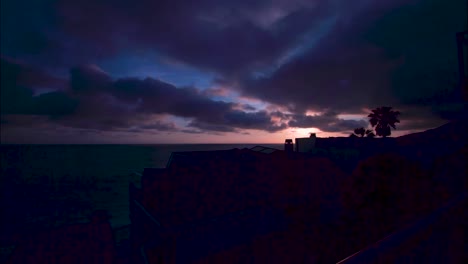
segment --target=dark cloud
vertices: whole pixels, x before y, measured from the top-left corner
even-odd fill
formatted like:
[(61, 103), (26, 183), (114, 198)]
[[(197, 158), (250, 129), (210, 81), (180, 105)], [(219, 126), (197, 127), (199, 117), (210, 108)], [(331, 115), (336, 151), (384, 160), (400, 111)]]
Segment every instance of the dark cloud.
[(289, 116), (288, 115), (283, 113), (279, 111), (273, 111), (275, 112), (271, 112), (271, 116), (274, 117), (276, 117), (281, 119), (285, 119)]
[(2, 98), (7, 102), (21, 102), (19, 106), (10, 103), (2, 104), (2, 115), (17, 114), (43, 115), (48, 116), (50, 120), (67, 127), (108, 131), (119, 131), (123, 129), (133, 132), (150, 130), (167, 131), (176, 131), (181, 130), (173, 123), (155, 119), (154, 115), (161, 115), (165, 114), (192, 119), (190, 126), (206, 131), (233, 132), (239, 129), (255, 129), (273, 131), (284, 129), (286, 125), (276, 125), (272, 123), (270, 115), (266, 112), (245, 112), (233, 109), (237, 104), (220, 101), (214, 101), (195, 88), (189, 87), (178, 88), (172, 85), (156, 79), (148, 78), (144, 79), (130, 78), (113, 80), (103, 71), (94, 65), (83, 66), (72, 69), (70, 73), (70, 89), (66, 91), (50, 92), (33, 97), (31, 89), (16, 84), (12, 69), (18, 66), (11, 64), (4, 68), (6, 74), (2, 74)]
[(214, 124), (207, 123), (202, 121), (195, 121), (190, 123), (189, 126), (194, 127), (205, 130), (211, 130), (221, 132), (239, 132), (239, 129), (251, 129), (264, 130), (270, 132), (274, 132), (282, 130), (287, 128), (286, 124), (275, 124), (271, 121), (271, 117), (268, 113), (263, 111), (255, 112), (246, 112), (235, 110), (232, 110), (225, 112), (223, 118)]
[[(458, 117), (466, 102), (461, 101), (453, 73), (456, 68), (455, 32), (466, 29), (466, 1), (421, 0), (345, 1), (276, 0), (272, 1), (228, 0), (224, 1), (202, 0), (194, 4), (188, 1), (141, 1), (137, 4), (123, 0), (44, 1), (34, 0), (25, 1), (3, 0), (1, 10), (0, 51), (2, 55), (1, 100), (2, 125), (13, 124), (4, 115), (39, 115), (56, 124), (73, 128), (113, 131), (129, 129), (136, 131), (182, 131), (195, 134), (201, 131), (240, 132), (244, 129), (257, 129), (273, 132), (288, 127), (316, 127), (329, 133), (365, 126), (363, 122), (338, 118), (339, 114), (363, 114), (371, 108), (389, 104), (402, 113), (401, 127), (409, 130), (431, 126)], [(179, 87), (155, 78), (116, 78), (97, 67), (101, 61), (134, 54), (144, 56), (151, 53), (166, 63), (189, 65), (215, 77), (214, 83), (224, 87), (201, 91), (194, 87)], [(286, 111), (267, 112), (247, 104), (221, 101), (214, 98), (233, 97), (226, 88), (234, 88), (246, 97), (259, 99)], [(185, 118), (193, 129), (180, 128), (166, 120), (159, 119), (154, 115), (170, 115)], [(307, 110), (323, 113), (317, 116), (306, 116)], [(70, 78), (56, 77), (69, 70)]]
[(406, 105), (398, 109), (402, 113), (399, 117), (401, 122), (397, 125), (397, 129), (400, 130), (418, 131), (426, 129), (431, 128), (437, 127), (447, 122), (446, 120), (439, 118), (439, 116), (432, 111), (432, 106), (423, 106), (417, 105), (409, 106), (411, 105)]
[(368, 122), (363, 120), (350, 120), (338, 119), (338, 120), (329, 124), (325, 131), (334, 132), (344, 132), (357, 128), (363, 127), (367, 127), (368, 126)]
[(196, 120), (189, 123), (188, 126), (191, 127), (197, 128), (206, 131), (226, 132), (235, 132), (237, 131), (234, 127), (226, 126), (228, 125), (218, 124), (207, 123), (205, 122)]
[[(234, 132), (237, 128), (250, 129), (257, 129), (269, 131), (277, 131), (285, 128), (284, 125), (276, 126), (272, 124), (271, 117), (267, 112), (255, 112), (249, 113), (233, 109), (237, 104), (220, 101), (214, 101), (198, 90), (190, 87), (178, 88), (170, 84), (152, 78), (140, 79), (132, 78), (115, 80), (115, 82), (108, 81), (99, 86), (101, 78), (93, 78), (91, 77), (86, 80), (96, 80), (96, 83), (87, 83), (90, 88), (79, 88), (89, 90), (104, 91), (124, 103), (134, 105), (133, 112), (137, 113), (152, 114), (170, 114), (176, 116), (195, 119), (190, 124), (190, 126), (205, 130), (211, 130), (221, 132)], [(89, 71), (90, 75), (95, 76), (95, 71)]]
[(70, 85), (73, 91), (77, 93), (96, 93), (108, 90), (110, 85), (112, 81), (109, 75), (101, 70), (98, 66), (90, 64), (72, 68), (70, 71)]
[(234, 103), (228, 103), (220, 101), (215, 101), (203, 95), (193, 88), (178, 88), (172, 85), (155, 79), (147, 78), (143, 80), (133, 78), (131, 79), (121, 79), (114, 82), (108, 92), (123, 102), (131, 104), (136, 104), (134, 111), (142, 113), (161, 114), (165, 113), (188, 118), (196, 118), (200, 121), (207, 122), (215, 122), (222, 119), (222, 115), (233, 107)]
[(141, 125), (138, 127), (144, 130), (148, 129), (152, 129), (162, 131), (175, 131), (176, 129), (176, 125), (172, 122), (167, 122), (157, 121), (155, 122), (143, 125)]
[[(346, 120), (337, 117), (340, 112), (330, 109), (319, 115), (288, 114), (278, 111), (269, 113), (265, 111), (249, 112), (243, 111), (256, 109), (248, 105), (240, 105), (242, 110), (238, 109), (239, 104), (211, 100), (205, 93), (191, 87), (179, 88), (159, 80), (148, 78), (144, 79), (130, 78), (113, 80), (104, 72), (96, 66), (92, 65), (78, 67), (71, 70), (70, 81), (70, 90), (50, 92), (34, 96), (32, 90), (24, 86), (17, 85), (27, 79), (23, 78), (18, 82), (14, 81), (17, 74), (22, 69), (19, 64), (8, 63), (2, 60), (2, 96), (2, 115), (13, 114), (43, 115), (61, 125), (73, 128), (92, 129), (106, 131), (123, 131), (140, 132), (152, 130), (161, 131), (181, 131), (187, 133), (200, 133), (204, 131), (229, 132), (241, 132), (241, 129), (256, 129), (272, 132), (279, 131), (288, 127), (315, 127), (325, 132), (346, 132), (358, 127), (367, 127), (368, 123), (364, 120)], [(435, 119), (428, 111), (413, 106), (399, 109), (402, 113), (402, 124), (398, 129), (411, 130), (425, 128), (441, 124), (440, 120)], [(192, 119), (188, 126), (200, 129), (194, 130), (179, 128), (173, 123), (160, 120), (149, 121), (154, 114), (168, 114)], [(273, 122), (272, 118), (279, 119), (278, 123)], [(24, 82), (34, 86), (34, 82)], [(7, 124), (11, 122), (4, 118)]]
[(202, 91), (203, 95), (210, 97), (213, 97), (218, 96), (223, 97), (229, 94), (229, 90), (221, 88), (209, 88)]
[(242, 109), (246, 111), (255, 111), (256, 109), (255, 107), (247, 104), (243, 104), (245, 105), (242, 105)]
[(71, 97), (67, 94), (63, 92), (48, 92), (40, 95), (34, 98), (33, 103), (32, 109), (31, 113), (38, 115), (47, 115), (53, 118), (57, 118), (63, 116), (74, 114), (80, 102), (75, 98)]
[(404, 63), (390, 74), (393, 92), (401, 104), (410, 105), (432, 106), (431, 111), (443, 119), (452, 119), (459, 114), (463, 104), (461, 97), (461, 92), (457, 85), (457, 53), (455, 37), (455, 33), (467, 29), (466, 1), (457, 0), (448, 2), (437, 0), (422, 1), (417, 7), (413, 6), (398, 9), (378, 19), (366, 33), (365, 38), (370, 42), (382, 48), (389, 57), (400, 57), (404, 59)]
[(19, 114), (19, 115), (14, 114), (10, 114), (8, 115), (2, 115), (2, 119), (4, 122), (5, 126), (1, 126), (4, 127), (11, 127), (30, 128), (32, 127), (39, 130), (43, 128), (49, 127), (48, 116), (32, 115)]
[(249, 113), (241, 111), (235, 111), (235, 110), (226, 113), (224, 117), (225, 122), (230, 125), (241, 128), (248, 129), (257, 129), (266, 130), (270, 132), (275, 132), (286, 128), (286, 125), (283, 124), (279, 125), (272, 124), (271, 117), (267, 112), (263, 111)]
[[(135, 50), (157, 50), (165, 56), (202, 68), (222, 72), (230, 75), (269, 65), (293, 45), (298, 45), (302, 36), (320, 25), (321, 19), (334, 12), (333, 5), (325, 1), (284, 0), (268, 1), (223, 1), (201, 0), (195, 5), (190, 1), (140, 1), (138, 5), (125, 1), (102, 0), (92, 1), (46, 1), (41, 4), (37, 1), (30, 0), (22, 5), (12, 0), (6, 0), (2, 4), (2, 24), (6, 30), (2, 34), (2, 53), (9, 53), (13, 55), (25, 55), (29, 58), (37, 58), (51, 65), (69, 65), (87, 63), (94, 60), (117, 55), (122, 51)], [(21, 21), (21, 27), (15, 27), (17, 22)]]
[(369, 123), (365, 120), (347, 120), (338, 118), (336, 113), (331, 112), (327, 112), (319, 115), (293, 115), (288, 125), (291, 127), (295, 127), (304, 128), (314, 127), (318, 128), (322, 131), (327, 132), (347, 132), (356, 128), (363, 127), (367, 127)]
[(440, 120), (428, 119), (416, 119), (412, 120), (402, 121), (401, 124), (397, 125), (397, 130), (416, 131), (426, 130), (426, 129), (430, 128), (434, 128), (442, 125), (446, 123), (446, 122)]
[(431, 105), (437, 119), (447, 119), (459, 112), (462, 105), (451, 71), (456, 68), (455, 32), (463, 30), (466, 25), (466, 14), (461, 13), (466, 9), (461, 1), (449, 2), (432, 0), (424, 2), (414, 1), (397, 7), (385, 5), (370, 5), (355, 13), (351, 12), (347, 16), (342, 16), (326, 35), (312, 48), (302, 56), (282, 66), (270, 76), (260, 78), (249, 76), (236, 85), (245, 94), (280, 105), (288, 106), (291, 111), (301, 113), (310, 110), (320, 111), (330, 108), (342, 113), (362, 113), (362, 108), (371, 108), (383, 105), (391, 105), (399, 109), (408, 105), (424, 106)]
[(1, 83), (0, 87), (1, 111), (2, 114), (48, 115), (53, 118), (74, 113), (77, 107), (79, 102), (64, 91), (56, 91), (44, 93), (35, 96), (35, 87), (53, 87), (58, 83), (62, 83), (58, 79), (43, 72), (27, 66), (10, 61), (3, 58), (1, 60)]
[(191, 134), (203, 134), (204, 132), (205, 131), (198, 130), (186, 129), (182, 129), (181, 132)]
[(35, 91), (33, 92), (43, 91), (44, 89), (51, 90), (62, 90), (66, 89), (67, 85), (67, 81), (62, 78), (56, 77), (40, 69), (41, 68), (32, 67), (23, 62), (17, 61), (8, 57), (0, 56), (2, 72), (9, 79), (3, 79), (4, 82), (8, 82), (10, 86), (13, 83), (19, 86), (29, 87)]

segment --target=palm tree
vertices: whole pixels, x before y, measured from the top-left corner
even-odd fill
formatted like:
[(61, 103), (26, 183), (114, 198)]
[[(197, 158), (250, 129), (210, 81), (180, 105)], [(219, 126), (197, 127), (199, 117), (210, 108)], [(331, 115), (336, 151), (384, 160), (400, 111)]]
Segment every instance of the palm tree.
[(361, 127), (362, 128), (358, 128), (354, 129), (354, 134), (357, 136), (364, 137), (365, 133), (365, 129)]
[(397, 111), (393, 111), (391, 107), (380, 107), (375, 109), (368, 115), (371, 126), (375, 128), (376, 136), (387, 137), (391, 135), (391, 128), (396, 129), (395, 124), (400, 122), (398, 118), (401, 112)]
[(376, 135), (371, 131), (373, 130), (365, 129), (362, 127), (360, 128), (358, 128), (354, 129), (354, 133), (349, 136), (352, 137), (364, 137), (364, 136), (373, 138)]
[(372, 130), (366, 129), (365, 133), (366, 135), (366, 137), (373, 138), (375, 137), (375, 135)]

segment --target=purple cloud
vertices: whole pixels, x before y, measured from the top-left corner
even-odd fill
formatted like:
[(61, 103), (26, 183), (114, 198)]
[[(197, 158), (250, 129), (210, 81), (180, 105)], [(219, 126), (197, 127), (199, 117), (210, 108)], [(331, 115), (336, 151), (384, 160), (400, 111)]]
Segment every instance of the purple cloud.
[[(45, 93), (34, 97), (30, 88), (15, 85), (14, 79), (15, 75), (13, 70), (17, 65), (7, 64), (2, 69), (2, 94), (6, 104), (2, 104), (2, 115), (17, 114), (46, 115), (52, 121), (64, 126), (78, 128), (89, 128), (101, 130), (114, 131), (128, 129), (134, 132), (148, 130), (169, 131), (186, 130), (179, 128), (172, 122), (164, 122), (160, 120), (151, 121), (155, 115), (162, 115), (166, 114), (191, 119), (189, 126), (209, 131), (232, 132), (241, 129), (254, 129), (270, 131), (278, 131), (286, 126), (278, 126), (272, 123), (270, 115), (266, 112), (245, 112), (234, 109), (237, 104), (213, 100), (195, 88), (189, 87), (178, 88), (172, 85), (156, 79), (148, 78), (144, 79), (130, 78), (113, 80), (103, 71), (96, 66), (92, 65), (77, 67), (71, 70), (69, 90)], [(23, 112), (14, 112), (16, 106), (11, 102), (23, 102)], [(24, 91), (22, 95), (17, 91)]]
[[(368, 109), (388, 104), (402, 112), (401, 129), (420, 129), (459, 117), (467, 103), (460, 99), (453, 73), (456, 68), (455, 32), (466, 30), (466, 4), (461, 1), (423, 0), (369, 1), (276, 0), (272, 1), (201, 0), (195, 5), (187, 1), (141, 1), (138, 5), (124, 0), (69, 1), (22, 1), (4, 0), (1, 9), (0, 49), (2, 68), (1, 104), (2, 126), (12, 126), (20, 116), (41, 116), (43, 122), (78, 129), (90, 128), (99, 131), (182, 131), (186, 133), (197, 133), (206, 131), (243, 133), (248, 129), (276, 132), (289, 127), (316, 127), (325, 132), (340, 132), (364, 125), (364, 121), (338, 118), (340, 114), (366, 115)], [(124, 64), (134, 57), (145, 58), (141, 69), (151, 77), (134, 78), (121, 73), (114, 75), (99, 67), (111, 63)], [(162, 77), (161, 68), (170, 69), (171, 81)], [(161, 116), (175, 116), (185, 120), (183, 125)], [(195, 70), (183, 76), (177, 65)], [(134, 67), (129, 64), (111, 68), (128, 69)], [(315, 116), (305, 115), (311, 111), (325, 114)], [(252, 98), (261, 103), (257, 104), (241, 98)]]

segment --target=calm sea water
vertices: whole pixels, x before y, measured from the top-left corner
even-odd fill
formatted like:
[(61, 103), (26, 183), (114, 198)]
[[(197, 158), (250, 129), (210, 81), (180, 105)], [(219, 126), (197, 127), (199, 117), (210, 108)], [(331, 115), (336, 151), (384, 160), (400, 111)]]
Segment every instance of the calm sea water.
[[(10, 184), (3, 184), (2, 199), (3, 210), (7, 207), (24, 207), (26, 212), (15, 217), (21, 217), (20, 222), (36, 221), (46, 218), (67, 223), (83, 217), (93, 210), (107, 210), (111, 215), (111, 223), (115, 228), (129, 223), (128, 214), (128, 185), (130, 181), (138, 182), (138, 178), (131, 172), (141, 172), (146, 167), (165, 167), (172, 152), (183, 151), (223, 150), (236, 148), (253, 147), (258, 144), (195, 144), (193, 145), (1, 145), (1, 180)], [(19, 190), (8, 188), (12, 182), (20, 182), (32, 187), (18, 195)], [(283, 145), (260, 144), (262, 145), (281, 149)], [(7, 217), (4, 211), (1, 217)]]

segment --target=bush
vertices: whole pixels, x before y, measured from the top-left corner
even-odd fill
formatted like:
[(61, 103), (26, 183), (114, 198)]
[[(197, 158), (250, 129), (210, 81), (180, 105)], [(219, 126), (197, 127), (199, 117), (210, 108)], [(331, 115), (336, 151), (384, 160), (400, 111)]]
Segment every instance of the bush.
[(440, 199), (440, 202), (444, 202), (458, 194), (468, 190), (468, 168), (465, 161), (468, 159), (468, 145), (465, 145), (464, 147), (455, 152), (436, 159), (432, 162), (431, 170), (431, 174), (437, 188), (437, 198)]
[(433, 207), (432, 193), (433, 187), (429, 174), (424, 171), (419, 163), (404, 158), (395, 154), (381, 154), (369, 158), (360, 162), (353, 173), (347, 189), (343, 195), (342, 200), (346, 210), (362, 223), (367, 223), (367, 228), (376, 228), (378, 233), (387, 231), (420, 215), (431, 210)]

